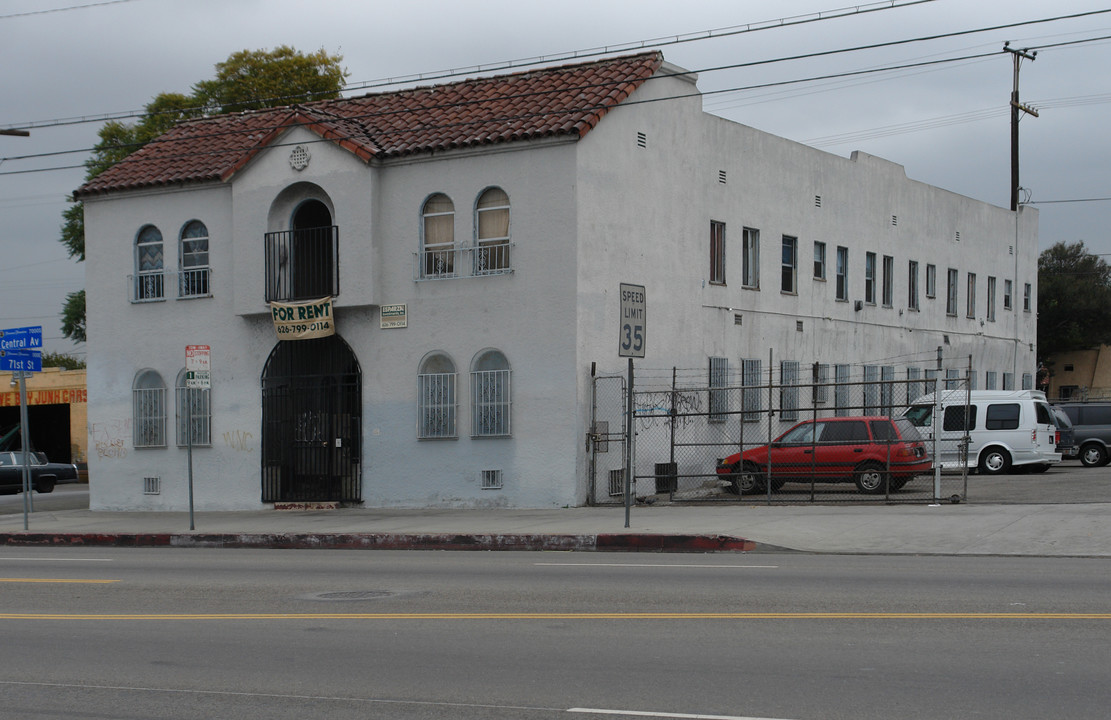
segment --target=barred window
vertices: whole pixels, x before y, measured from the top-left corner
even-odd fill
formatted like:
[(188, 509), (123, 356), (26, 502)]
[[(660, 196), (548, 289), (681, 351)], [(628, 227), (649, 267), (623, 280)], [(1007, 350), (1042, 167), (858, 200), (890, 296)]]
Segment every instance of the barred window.
[(478, 355), (472, 365), (471, 375), (472, 393), (472, 418), (471, 437), (503, 437), (511, 435), (511, 371), (508, 361), (499, 350), (487, 350)]
[(828, 402), (828, 384), (830, 380), (830, 366), (827, 364), (815, 363), (812, 370), (813, 376), (813, 402), (816, 404), (823, 404)]
[(720, 357), (709, 357), (709, 411), (708, 422), (718, 423), (725, 422), (729, 407), (729, 396), (726, 387), (728, 383), (728, 358)]
[(166, 447), (166, 388), (161, 376), (155, 371), (150, 369), (139, 372), (133, 384), (133, 416), (132, 420), (133, 430), (133, 446), (137, 448), (148, 447)]
[(191, 441), (193, 446), (211, 446), (211, 388), (186, 388), (186, 372), (183, 368), (177, 376), (176, 389), (176, 443), (180, 448), (190, 445), (190, 427), (192, 436)]
[(780, 365), (780, 420), (793, 421), (798, 420), (799, 396), (799, 363), (792, 361), (783, 361)]
[(760, 418), (759, 411), (763, 410), (761, 389), (757, 387), (761, 382), (761, 359), (743, 359), (742, 364), (742, 385), (746, 387), (742, 392), (742, 408), (745, 412), (741, 419), (745, 422), (758, 422)]
[(919, 397), (924, 394), (920, 380), (921, 376), (921, 368), (908, 367), (906, 371), (906, 376), (908, 381), (907, 386), (907, 403), (911, 404)]
[(836, 416), (847, 416), (851, 414), (849, 406), (849, 387), (847, 384), (850, 379), (850, 366), (846, 364), (836, 364), (835, 369), (834, 403)]
[(419, 369), (418, 382), (418, 437), (423, 439), (436, 438), (457, 438), (456, 422), (457, 410), (457, 396), (456, 389), (457, 375), (454, 363), (448, 356), (442, 353), (432, 353), (423, 360)]
[(882, 410), (884, 415), (891, 416), (894, 414), (894, 390), (895, 370), (894, 366), (883, 366), (881, 369), (881, 396), (880, 401)]
[(863, 387), (864, 401), (863, 399), (864, 406), (863, 410), (865, 415), (876, 415), (880, 414), (880, 400), (881, 388), (879, 383), (880, 377), (880, 368), (877, 366), (864, 366), (864, 380), (865, 384)]

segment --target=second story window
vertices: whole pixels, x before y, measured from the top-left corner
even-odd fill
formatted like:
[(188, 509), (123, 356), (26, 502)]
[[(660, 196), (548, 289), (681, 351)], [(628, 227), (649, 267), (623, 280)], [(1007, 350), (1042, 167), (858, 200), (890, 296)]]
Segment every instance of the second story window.
[(136, 239), (135, 252), (136, 273), (134, 277), (132, 301), (141, 302), (164, 299), (164, 264), (163, 241), (161, 232), (154, 225), (146, 225), (140, 231)]
[(925, 294), (927, 298), (932, 298), (936, 297), (936, 266), (932, 264), (926, 264), (926, 283)]
[(179, 246), (179, 297), (200, 297), (210, 295), (209, 272), (209, 242), (208, 231), (205, 225), (199, 221), (194, 220), (186, 224), (182, 231)]
[(510, 259), (510, 207), (508, 195), (500, 188), (493, 187), (484, 191), (479, 198), (476, 207), (476, 222), (478, 245), (474, 259), (474, 275), (498, 274), (506, 272), (511, 268)]
[(918, 284), (919, 276), (918, 262), (910, 260), (908, 266), (908, 309), (915, 310), (919, 310)]
[(421, 277), (455, 277), (454, 206), (452, 200), (446, 195), (438, 193), (428, 198), (423, 207), (422, 214), (421, 259)]
[(748, 288), (759, 288), (759, 229), (744, 228), (742, 242), (742, 286)]
[(725, 284), (726, 280), (725, 269), (725, 223), (716, 221), (710, 221), (710, 273), (709, 282), (715, 284)]
[(966, 317), (970, 318), (974, 318), (976, 313), (976, 273), (967, 273)]
[(885, 307), (893, 307), (893, 287), (894, 279), (893, 274), (894, 272), (893, 267), (894, 259), (890, 256), (883, 256), (882, 261), (882, 302)]
[(781, 292), (792, 294), (796, 293), (796, 283), (798, 260), (798, 242), (797, 238), (788, 236), (782, 236), (782, 262), (781, 285)]
[(865, 255), (865, 295), (864, 300), (866, 304), (876, 304), (876, 254), (868, 251)]
[(950, 268), (947, 272), (947, 285), (946, 314), (949, 316), (957, 316), (958, 291), (958, 270)]
[(1004, 279), (1003, 304), (1004, 310), (1009, 310), (1013, 308), (1012, 294), (1013, 282), (1009, 279)]
[(814, 242), (814, 268), (813, 277), (817, 280), (826, 280), (826, 244), (823, 242)]
[(848, 270), (848, 248), (840, 246), (836, 247), (836, 280), (835, 285), (836, 299), (840, 301), (848, 301), (848, 296), (847, 274)]

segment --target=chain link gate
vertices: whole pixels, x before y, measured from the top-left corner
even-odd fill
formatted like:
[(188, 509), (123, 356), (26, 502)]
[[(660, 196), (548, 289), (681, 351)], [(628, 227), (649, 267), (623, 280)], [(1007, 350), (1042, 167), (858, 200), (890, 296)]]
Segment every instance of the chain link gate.
[[(735, 374), (711, 360), (709, 382), (705, 370), (638, 370), (634, 395), (635, 452), (634, 479), (637, 497), (664, 494), (673, 501), (857, 502), (959, 502), (967, 498), (967, 438), (935, 438), (902, 416), (907, 407), (938, 389), (968, 393), (970, 369), (903, 371), (900, 379), (892, 366), (812, 365), (803, 376), (798, 363), (782, 363), (765, 371), (758, 361), (745, 361)], [(610, 377), (595, 379), (593, 438), (611, 440), (621, 436), (614, 430), (624, 418), (624, 378)], [(622, 501), (623, 457), (611, 444), (608, 458), (596, 448), (592, 456), (593, 503), (613, 503)], [(754, 452), (764, 452), (766, 459), (747, 468), (741, 459)], [(719, 467), (729, 456), (737, 456), (735, 472), (719, 472)], [(780, 437), (794, 428), (795, 441)], [(936, 470), (938, 456), (946, 462), (941, 471)]]
[(590, 455), (590, 502), (594, 504), (619, 503), (623, 501), (624, 491), (627, 433), (626, 420), (627, 389), (625, 376), (600, 376), (593, 378), (591, 429), (587, 439)]

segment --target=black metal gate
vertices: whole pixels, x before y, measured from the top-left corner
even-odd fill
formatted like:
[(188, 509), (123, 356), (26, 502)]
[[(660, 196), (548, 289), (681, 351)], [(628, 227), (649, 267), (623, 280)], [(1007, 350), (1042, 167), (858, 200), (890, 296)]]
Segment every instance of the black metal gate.
[(356, 357), (344, 340), (336, 335), (325, 338), (279, 342), (268, 358), (262, 374), (262, 502), (337, 501), (347, 503), (361, 503), (361, 371)]

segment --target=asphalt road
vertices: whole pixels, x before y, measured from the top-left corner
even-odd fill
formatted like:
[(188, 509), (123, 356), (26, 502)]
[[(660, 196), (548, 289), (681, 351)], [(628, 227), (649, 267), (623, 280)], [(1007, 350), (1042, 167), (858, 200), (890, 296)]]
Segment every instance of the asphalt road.
[(65, 548), (0, 548), (0, 624), (7, 661), (0, 670), (0, 717), (81, 718), (452, 719), (774, 718), (788, 720), (1105, 718), (1111, 697), (1105, 669), (1111, 666), (1111, 560), (1085, 559), (816, 556), (802, 554), (716, 555), (383, 552)]

